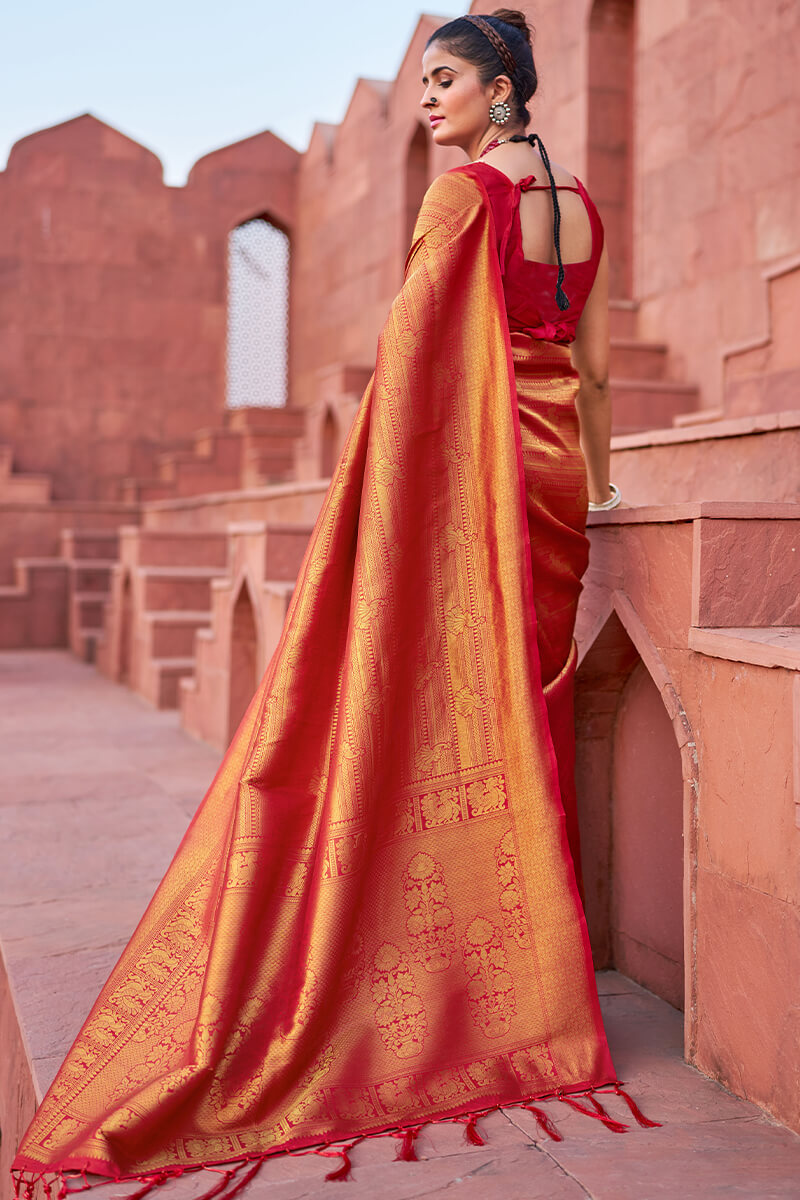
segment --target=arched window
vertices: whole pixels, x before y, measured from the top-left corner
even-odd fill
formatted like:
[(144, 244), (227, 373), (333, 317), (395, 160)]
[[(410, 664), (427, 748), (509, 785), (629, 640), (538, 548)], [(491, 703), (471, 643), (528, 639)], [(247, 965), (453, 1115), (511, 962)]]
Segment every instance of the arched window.
[(406, 206), (406, 235), (404, 251), (411, 247), (413, 231), (421, 204), (428, 186), (429, 164), (428, 137), (423, 126), (418, 124), (414, 134), (409, 144), (406, 161), (405, 196)]
[(258, 642), (255, 614), (247, 585), (243, 582), (240, 587), (232, 615), (229, 688), (228, 725), (228, 740), (232, 738), (243, 717), (259, 683)]
[(338, 439), (337, 423), (332, 410), (328, 408), (323, 422), (321, 438), (321, 478), (328, 478), (332, 476), (337, 461)]
[(284, 232), (263, 218), (256, 218), (243, 223), (231, 232), (228, 239), (227, 338), (227, 407), (251, 406), (278, 407), (287, 404), (288, 380), (287, 358), (288, 332), (289, 239)]

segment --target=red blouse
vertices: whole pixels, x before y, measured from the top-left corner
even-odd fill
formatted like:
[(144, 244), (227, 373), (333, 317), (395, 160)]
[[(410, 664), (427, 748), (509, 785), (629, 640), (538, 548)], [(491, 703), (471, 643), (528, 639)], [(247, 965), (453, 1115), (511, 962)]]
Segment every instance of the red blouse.
[(597, 209), (580, 180), (575, 177), (577, 186), (559, 185), (558, 189), (578, 192), (587, 210), (591, 226), (592, 246), (590, 259), (564, 264), (565, 275), (562, 287), (570, 302), (570, 307), (562, 312), (556, 302), (555, 295), (558, 266), (524, 258), (519, 211), (520, 194), (524, 191), (549, 188), (549, 183), (537, 184), (535, 175), (529, 175), (514, 183), (501, 171), (487, 162), (480, 160), (458, 169), (474, 174), (487, 193), (493, 214), (510, 330), (523, 330), (533, 337), (566, 344), (574, 340), (576, 326), (594, 282), (604, 242), (604, 228)]

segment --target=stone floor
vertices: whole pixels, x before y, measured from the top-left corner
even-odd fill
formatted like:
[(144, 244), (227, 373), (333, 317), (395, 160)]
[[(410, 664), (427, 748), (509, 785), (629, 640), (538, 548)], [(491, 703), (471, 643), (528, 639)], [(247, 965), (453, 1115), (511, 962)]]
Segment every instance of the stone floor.
[[(174, 713), (159, 713), (63, 652), (0, 653), (0, 940), (39, 1090), (47, 1085), (159, 879), (217, 765), (219, 755), (183, 734)], [(484, 1147), (467, 1146), (460, 1126), (430, 1126), (417, 1140), (418, 1163), (393, 1162), (397, 1144), (388, 1138), (365, 1142), (352, 1152), (353, 1174), (343, 1197), (407, 1200), (418, 1197), (462, 1197), (477, 1200), (657, 1200), (708, 1200), (713, 1197), (751, 1197), (757, 1200), (800, 1198), (800, 1139), (682, 1062), (682, 1018), (667, 1004), (613, 971), (597, 975), (603, 1010), (616, 1067), (647, 1115), (664, 1123), (661, 1129), (641, 1129), (631, 1120), (629, 1133), (619, 1136), (559, 1103), (547, 1104), (565, 1138), (560, 1144), (540, 1137), (530, 1114), (512, 1109), (481, 1121)], [(269, 1161), (244, 1195), (253, 1200), (303, 1200), (340, 1193), (322, 1177), (336, 1162), (309, 1156)], [(187, 1177), (154, 1193), (165, 1200), (196, 1198), (213, 1185), (214, 1176)], [(110, 1184), (93, 1193), (103, 1200), (129, 1195), (135, 1187)], [(615, 1098), (606, 1105), (621, 1120), (629, 1116), (623, 1102)]]

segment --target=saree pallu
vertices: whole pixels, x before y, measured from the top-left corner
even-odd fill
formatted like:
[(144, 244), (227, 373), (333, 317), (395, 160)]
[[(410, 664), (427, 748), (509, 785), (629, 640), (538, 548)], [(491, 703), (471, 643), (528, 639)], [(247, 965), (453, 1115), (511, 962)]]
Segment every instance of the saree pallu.
[[(511, 346), (489, 206), (478, 182), (456, 169), (440, 177), (426, 193), (403, 283), (380, 338), (374, 370), (306, 552), (278, 649), (177, 854), (25, 1136), (15, 1166), (18, 1187), (74, 1169), (156, 1185), (173, 1174), (214, 1164), (255, 1165), (268, 1155), (396, 1129), (412, 1135), (425, 1121), (473, 1116), (498, 1106), (590, 1092), (594, 1116), (603, 1111), (591, 1089), (616, 1084), (602, 1023), (560, 791), (558, 757), (572, 736), (564, 715), (574, 665), (570, 628), (585, 551), (581, 522), (586, 502), (572, 433), (565, 461), (550, 403), (564, 404), (572, 388), (564, 350)], [(549, 441), (534, 432), (535, 421), (552, 423)]]

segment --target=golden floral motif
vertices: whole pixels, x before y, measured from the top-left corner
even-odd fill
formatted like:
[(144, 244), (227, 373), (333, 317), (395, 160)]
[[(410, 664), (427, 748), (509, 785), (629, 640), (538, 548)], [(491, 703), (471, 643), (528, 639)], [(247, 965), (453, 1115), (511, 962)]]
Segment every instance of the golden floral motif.
[(385, 1048), (400, 1058), (413, 1058), (422, 1051), (427, 1029), (426, 1015), (407, 957), (393, 943), (384, 943), (378, 949), (374, 957), (371, 984), (372, 997), (377, 1006), (374, 1015)]
[(416, 957), (428, 972), (437, 972), (449, 968), (455, 941), (453, 913), (447, 903), (448, 897), (442, 864), (427, 853), (418, 853), (409, 862), (405, 871), (403, 884), (405, 903), (409, 913), (406, 924), (409, 940)]
[(500, 931), (490, 920), (476, 916), (466, 929), (462, 943), (465, 970), (469, 980), (467, 993), (470, 1010), (475, 1023), (487, 1037), (497, 1037), (506, 1033), (517, 1008), (513, 980), (507, 969), (507, 960)]
[(408, 1110), (419, 1102), (419, 1095), (413, 1076), (406, 1076), (398, 1079), (391, 1080), (377, 1085), (376, 1090), (377, 1095), (384, 1112), (389, 1113)]
[(509, 828), (495, 849), (495, 857), (500, 890), (499, 904), (507, 934), (514, 939), (521, 948), (529, 949), (531, 945), (531, 935), (529, 923), (525, 914), (512, 832)]
[(293, 1127), (303, 1123), (329, 1119), (330, 1115), (324, 1092), (320, 1090), (302, 1098), (286, 1111), (286, 1122)]
[[(223, 1125), (239, 1119), (257, 1099), (260, 1091), (265, 1063), (258, 1060), (245, 1076), (235, 1071), (237, 1056), (252, 1034), (253, 1027), (266, 1007), (266, 996), (258, 996), (250, 999), (243, 1007), (227, 1038), (225, 1050), (220, 1059), (209, 1088), (209, 1102), (218, 1122)], [(210, 1042), (215, 1037), (215, 1026), (221, 1015), (222, 1005), (211, 998), (208, 1005), (202, 1007), (200, 1026), (203, 1031), (204, 1041)]]
[(479, 1060), (475, 1061), (467, 1065), (464, 1070), (472, 1085), (477, 1089), (483, 1088), (488, 1086), (497, 1079), (496, 1059)]
[(368, 1088), (356, 1088), (338, 1087), (332, 1091), (332, 1100), (335, 1110), (340, 1117), (348, 1119), (368, 1119), (377, 1116), (377, 1111)]
[(429, 1099), (435, 1103), (446, 1103), (458, 1098), (463, 1093), (464, 1083), (459, 1070), (453, 1069), (435, 1073), (425, 1078), (424, 1088)]

